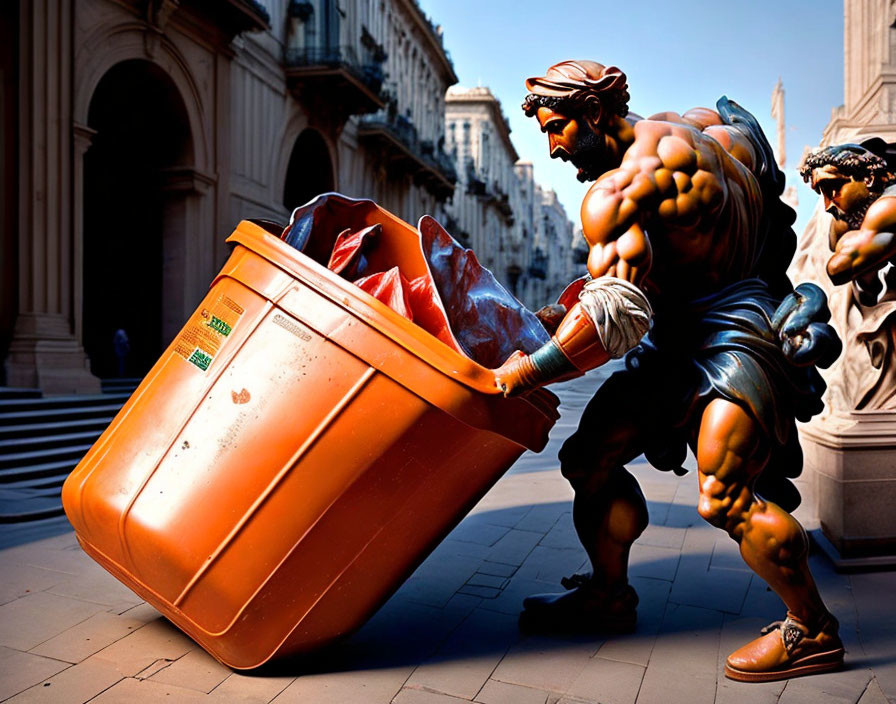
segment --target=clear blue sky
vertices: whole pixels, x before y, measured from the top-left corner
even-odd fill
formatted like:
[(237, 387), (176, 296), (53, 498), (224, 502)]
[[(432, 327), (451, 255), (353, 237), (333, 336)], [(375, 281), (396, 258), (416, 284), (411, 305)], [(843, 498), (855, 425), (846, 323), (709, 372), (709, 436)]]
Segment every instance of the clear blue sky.
[(587, 186), (577, 182), (572, 166), (548, 159), (547, 141), (534, 120), (525, 117), (519, 107), (526, 93), (523, 81), (563, 59), (590, 59), (620, 68), (628, 75), (632, 111), (645, 116), (665, 110), (681, 112), (696, 106), (714, 107), (717, 98), (726, 94), (757, 116), (772, 145), (776, 146), (776, 123), (770, 115), (770, 96), (780, 75), (786, 94), (788, 184), (798, 184), (800, 206), (796, 229), (801, 234), (817, 197), (801, 183), (795, 171), (805, 145), (816, 146), (833, 108), (843, 103), (843, 0), (720, 0), (713, 5), (703, 0), (638, 0), (630, 2), (533, 2), (526, 0), (419, 0), (422, 9), (442, 30), (461, 86), (487, 85), (500, 100), (510, 121), (513, 141), (521, 158), (534, 162), (536, 181), (555, 190), (578, 227), (578, 209)]

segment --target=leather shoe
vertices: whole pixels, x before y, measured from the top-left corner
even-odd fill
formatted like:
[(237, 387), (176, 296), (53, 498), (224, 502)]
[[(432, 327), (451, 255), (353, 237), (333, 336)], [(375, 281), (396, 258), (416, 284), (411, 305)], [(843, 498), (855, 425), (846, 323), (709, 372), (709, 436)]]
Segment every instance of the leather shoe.
[(831, 614), (824, 616), (816, 627), (811, 628), (788, 612), (786, 619), (763, 629), (765, 634), (734, 652), (726, 659), (725, 674), (730, 679), (749, 682), (765, 682), (836, 670), (843, 667), (844, 649), (838, 634), (839, 624)]

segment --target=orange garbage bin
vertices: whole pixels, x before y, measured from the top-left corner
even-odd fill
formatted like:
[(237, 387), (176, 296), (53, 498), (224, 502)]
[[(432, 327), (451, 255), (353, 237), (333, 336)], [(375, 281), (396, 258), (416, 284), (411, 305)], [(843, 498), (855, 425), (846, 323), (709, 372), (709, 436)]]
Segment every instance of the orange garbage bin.
[(543, 389), (522, 398), (505, 398), (495, 390), (494, 375), (254, 223), (243, 221), (229, 240), (236, 248), (203, 301), (121, 411), (62, 487), (64, 508), (85, 551), (227, 666), (253, 669), (273, 657), (312, 650), (361, 626), (526, 448), (541, 450), (557, 417), (557, 398)]

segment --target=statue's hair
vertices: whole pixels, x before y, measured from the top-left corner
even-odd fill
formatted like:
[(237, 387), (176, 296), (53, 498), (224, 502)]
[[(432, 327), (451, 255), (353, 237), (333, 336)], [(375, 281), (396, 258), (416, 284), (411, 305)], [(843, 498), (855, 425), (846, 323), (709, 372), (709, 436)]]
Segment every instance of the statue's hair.
[[(544, 107), (561, 112), (566, 111), (598, 118), (603, 114), (625, 117), (628, 113), (628, 103), (630, 98), (625, 74), (616, 67), (604, 68), (603, 76), (597, 80), (568, 78), (562, 82), (563, 95), (544, 95), (537, 92), (529, 92), (521, 107), (528, 118), (535, 115), (539, 107)], [(556, 90), (560, 84), (554, 84)]]
[(881, 185), (885, 184), (894, 179), (894, 173), (884, 159), (861, 145), (852, 143), (847, 143), (813, 150), (806, 157), (799, 169), (800, 176), (809, 184), (814, 169), (832, 166), (844, 175), (861, 181), (871, 175), (876, 184)]

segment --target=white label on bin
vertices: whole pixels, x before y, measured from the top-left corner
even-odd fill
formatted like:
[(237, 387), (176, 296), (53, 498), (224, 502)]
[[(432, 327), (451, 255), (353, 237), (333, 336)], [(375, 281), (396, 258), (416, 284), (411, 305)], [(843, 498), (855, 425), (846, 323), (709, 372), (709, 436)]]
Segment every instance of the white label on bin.
[(307, 342), (313, 340), (312, 335), (292, 320), (279, 313), (274, 315), (273, 320), (274, 324), (279, 326), (290, 332), (294, 335)]
[(226, 338), (231, 334), (239, 319), (244, 312), (244, 308), (222, 293), (209, 307), (203, 307), (186, 325), (176, 339), (174, 349), (177, 354), (203, 371), (206, 371)]

